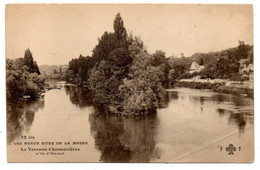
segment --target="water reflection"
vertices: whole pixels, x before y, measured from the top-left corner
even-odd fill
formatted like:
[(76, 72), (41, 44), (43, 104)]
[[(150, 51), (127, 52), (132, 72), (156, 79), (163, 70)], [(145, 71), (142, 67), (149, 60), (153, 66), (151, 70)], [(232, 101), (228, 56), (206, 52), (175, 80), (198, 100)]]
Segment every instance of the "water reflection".
[(105, 162), (149, 162), (153, 158), (160, 158), (160, 154), (159, 149), (154, 146), (156, 146), (154, 138), (156, 133), (156, 128), (158, 124), (158, 120), (156, 115), (145, 117), (132, 118), (118, 117), (110, 117), (94, 114), (90, 114), (89, 120), (91, 127), (91, 132), (94, 138), (95, 138), (96, 148), (101, 151), (101, 156), (100, 161)]
[(214, 94), (213, 96), (212, 94), (211, 100), (216, 103), (221, 103), (226, 102), (224, 103), (231, 102), (233, 105), (238, 106), (247, 106), (252, 104), (253, 106), (252, 99), (248, 98), (240, 97), (242, 96), (228, 95), (218, 94)]
[[(244, 112), (234, 113), (234, 112), (229, 110), (218, 108), (217, 111), (219, 113), (220, 117), (227, 116), (228, 116), (228, 120), (230, 124), (231, 123), (237, 125), (238, 128), (241, 133), (244, 132), (245, 127), (247, 123), (247, 117), (245, 115), (247, 114)], [(253, 119), (253, 117), (249, 117), (248, 119)], [(252, 121), (248, 122), (251, 123), (252, 123)]]
[[(45, 129), (41, 139), (48, 140), (50, 136), (58, 136), (59, 140), (64, 141), (73, 136), (72, 133), (78, 134), (74, 138), (82, 138), (87, 139), (89, 143), (87, 151), (90, 153), (82, 153), (86, 156), (81, 160), (88, 161), (89, 155), (97, 155), (91, 160), (106, 162), (161, 162), (170, 161), (179, 156), (192, 150), (197, 148), (238, 129), (240, 133), (246, 132), (247, 126), (254, 124), (254, 115), (253, 100), (249, 98), (245, 98), (238, 96), (220, 94), (207, 91), (187, 89), (173, 89), (167, 92), (160, 102), (160, 106), (155, 114), (145, 117), (116, 117), (103, 115), (104, 111), (98, 107), (93, 105), (93, 101), (90, 91), (86, 88), (72, 86), (54, 87), (54, 89), (46, 92), (45, 97), (45, 103), (42, 99), (32, 102), (20, 102), (7, 105), (7, 133), (8, 143), (14, 141), (22, 135), (26, 134), (42, 132), (43, 125), (39, 122), (48, 122), (48, 129)], [(61, 129), (54, 132), (52, 129)], [(41, 112), (36, 112), (41, 108)], [(60, 122), (56, 121), (59, 118)]]
[(231, 114), (230, 113), (229, 120), (230, 122), (236, 124), (238, 127), (240, 131), (240, 132), (244, 132), (245, 127), (246, 123), (245, 116), (244, 118), (244, 113), (238, 113), (234, 114), (235, 113)]
[[(194, 113), (197, 113), (196, 108), (197, 106), (199, 109), (198, 113), (207, 113), (206, 117), (202, 115), (195, 117), (193, 116), (188, 119), (191, 119), (189, 123), (191, 127), (196, 125), (197, 119), (202, 121), (200, 130), (203, 135), (203, 129), (207, 129), (210, 124), (215, 128), (209, 136), (218, 133), (218, 120), (213, 118), (215, 116), (209, 114), (209, 109), (213, 109), (216, 108), (215, 112), (218, 113), (221, 119), (227, 119), (229, 124), (237, 126), (240, 132), (243, 133), (247, 122), (252, 123), (253, 117), (251, 111), (246, 112), (251, 114), (251, 118), (247, 121), (246, 113), (239, 110), (245, 106), (249, 106), (252, 108), (252, 99), (245, 99), (238, 96), (226, 95), (203, 91), (205, 92), (186, 89), (167, 92), (162, 98), (159, 104), (160, 108), (164, 108), (173, 112), (176, 110), (170, 109), (173, 105), (183, 117), (174, 117), (174, 113), (167, 119), (164, 118), (167, 111), (160, 110), (160, 115), (154, 114), (147, 117), (143, 117), (131, 118), (107, 116), (102, 115), (102, 109), (95, 106), (95, 112), (89, 115), (90, 128), (92, 136), (95, 141), (95, 145), (96, 149), (101, 151), (100, 161), (105, 162), (149, 162), (152, 160), (160, 160), (163, 149), (157, 146), (155, 139), (158, 133), (162, 133), (159, 129), (165, 125), (170, 126), (165, 128), (185, 129), (185, 124), (180, 125), (176, 123), (187, 119), (185, 115), (189, 115), (189, 107), (193, 107)], [(66, 87), (66, 92), (70, 97), (71, 102), (75, 105), (81, 107), (93, 105), (89, 91), (82, 88), (74, 87)], [(166, 140), (186, 140), (187, 137), (180, 136), (167, 131)], [(181, 146), (186, 144), (176, 143), (166, 143), (170, 146), (172, 145)], [(196, 138), (193, 142), (197, 141), (198, 145), (200, 142), (195, 132), (192, 136)], [(188, 106), (185, 107), (177, 106), (181, 104)], [(209, 120), (214, 122), (210, 123)], [(208, 122), (205, 124), (202, 122)]]
[(87, 88), (85, 88), (74, 86), (64, 86), (66, 94), (69, 95), (69, 96), (71, 103), (81, 108), (92, 106), (93, 102), (91, 93), (90, 92)]
[(216, 102), (216, 103), (228, 106), (227, 109), (222, 108), (218, 108), (216, 109), (219, 114), (220, 117), (227, 116), (228, 116), (228, 119), (229, 123), (237, 125), (238, 129), (239, 129), (240, 133), (243, 133), (246, 125), (248, 123), (252, 124), (253, 122), (253, 102), (252, 100), (248, 98), (244, 98), (239, 96), (229, 95), (223, 95), (217, 94), (212, 96), (212, 101)]
[(161, 100), (160, 98), (159, 103), (159, 108), (167, 108), (169, 103), (171, 99), (178, 99), (179, 97), (177, 92), (170, 92), (172, 93), (167, 92), (165, 93), (160, 95)]
[[(228, 119), (229, 123), (237, 125), (238, 129), (239, 129), (240, 133), (243, 133), (246, 125), (248, 123), (252, 124), (253, 122), (253, 102), (252, 100), (248, 98), (244, 98), (239, 96), (229, 95), (224, 95), (216, 94), (212, 96), (212, 101), (219, 104), (226, 105), (228, 109), (218, 108), (216, 109), (219, 114), (220, 117), (227, 116), (228, 116)], [(246, 106), (248, 106), (244, 109), (242, 108)], [(247, 116), (248, 114), (252, 116)]]
[[(130, 118), (122, 117), (108, 116), (101, 114), (102, 108), (95, 106), (95, 112), (89, 115), (90, 128), (92, 136), (95, 140), (95, 145), (97, 149), (101, 151), (100, 161), (105, 162), (150, 162), (151, 159), (160, 158), (160, 153), (159, 149), (155, 147), (156, 145), (154, 138), (156, 133), (156, 129), (159, 123), (156, 113), (146, 117), (140, 117)], [(86, 88), (82, 88), (70, 86), (65, 86), (65, 90), (67, 95), (69, 95), (70, 100), (73, 104), (82, 108), (92, 105), (92, 100), (91, 95)], [(164, 99), (167, 101), (167, 98)]]
[(7, 104), (7, 140), (8, 144), (9, 144), (17, 138), (21, 137), (24, 133), (28, 132), (34, 120), (35, 114), (38, 110), (44, 108), (44, 101), (43, 99), (39, 99), (35, 101), (21, 101), (10, 104)]

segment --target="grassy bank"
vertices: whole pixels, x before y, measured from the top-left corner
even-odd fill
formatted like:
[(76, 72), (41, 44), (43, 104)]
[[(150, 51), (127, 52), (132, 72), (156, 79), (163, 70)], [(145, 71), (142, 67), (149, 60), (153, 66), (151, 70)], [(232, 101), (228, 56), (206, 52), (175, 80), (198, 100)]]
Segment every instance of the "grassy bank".
[(215, 92), (218, 92), (228, 94), (232, 94), (236, 95), (245, 96), (252, 98), (254, 98), (254, 90), (252, 89), (241, 88), (231, 87), (225, 86), (224, 84), (216, 83), (214, 84), (210, 83), (192, 82), (178, 82), (173, 86), (176, 87), (183, 87), (197, 89), (207, 89), (211, 90)]

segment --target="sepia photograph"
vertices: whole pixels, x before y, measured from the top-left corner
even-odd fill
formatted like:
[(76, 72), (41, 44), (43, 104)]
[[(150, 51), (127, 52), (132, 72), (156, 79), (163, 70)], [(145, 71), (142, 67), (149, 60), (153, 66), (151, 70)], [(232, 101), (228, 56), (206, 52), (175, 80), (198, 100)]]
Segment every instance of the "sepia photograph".
[(5, 10), (5, 58), (6, 90), (6, 124), (7, 162), (55, 162), (120, 163), (254, 163), (254, 57), (253, 4), (7, 4)]

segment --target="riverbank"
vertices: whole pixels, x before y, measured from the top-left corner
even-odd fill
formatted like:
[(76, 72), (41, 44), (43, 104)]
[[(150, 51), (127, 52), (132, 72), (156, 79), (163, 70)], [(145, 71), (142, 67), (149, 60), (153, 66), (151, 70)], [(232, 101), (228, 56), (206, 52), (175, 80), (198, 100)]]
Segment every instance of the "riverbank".
[(220, 83), (213, 83), (215, 84), (210, 83), (192, 82), (178, 82), (173, 86), (176, 87), (183, 87), (197, 89), (207, 89), (211, 90), (215, 92), (218, 92), (227, 94), (231, 94), (243, 96), (247, 97), (254, 98), (254, 90), (252, 89), (242, 88), (232, 87), (226, 86)]
[(55, 89), (62, 89), (60, 88), (62, 87), (57, 85), (64, 83), (63, 82), (49, 81), (45, 81), (43, 85), (37, 88), (40, 88), (34, 91), (33, 92), (32, 90), (30, 94), (24, 94), (20, 96), (20, 97), (15, 100), (13, 99), (12, 101), (26, 100), (27, 101), (33, 101), (39, 98), (44, 96), (47, 91)]

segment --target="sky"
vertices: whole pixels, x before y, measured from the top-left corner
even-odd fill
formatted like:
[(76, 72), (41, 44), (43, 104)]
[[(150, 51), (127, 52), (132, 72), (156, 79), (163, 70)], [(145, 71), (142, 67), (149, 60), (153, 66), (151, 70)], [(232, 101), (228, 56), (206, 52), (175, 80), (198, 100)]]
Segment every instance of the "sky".
[(24, 56), (24, 52), (28, 47), (32, 51), (34, 59), (39, 65), (48, 64), (67, 64), (73, 58), (77, 58), (81, 54), (85, 56), (92, 55), (92, 50), (98, 44), (98, 39), (106, 31), (113, 32), (113, 22), (115, 15), (119, 12), (124, 22), (124, 25), (128, 33), (132, 32), (134, 36), (139, 36), (143, 41), (149, 53), (154, 53), (157, 49), (166, 52), (166, 57), (174, 55), (181, 56), (180, 53), (184, 53), (185, 56), (190, 56), (195, 53), (200, 52), (209, 52), (218, 51), (237, 46), (240, 39), (247, 44), (253, 45), (253, 7), (250, 5), (168, 5), (153, 5), (149, 4), (145, 5), (135, 5), (131, 4), (125, 5), (114, 5), (66, 4), (67, 5), (57, 4), (46, 5), (36, 4), (32, 5), (28, 4), (14, 4), (6, 6), (6, 57), (12, 59)]

